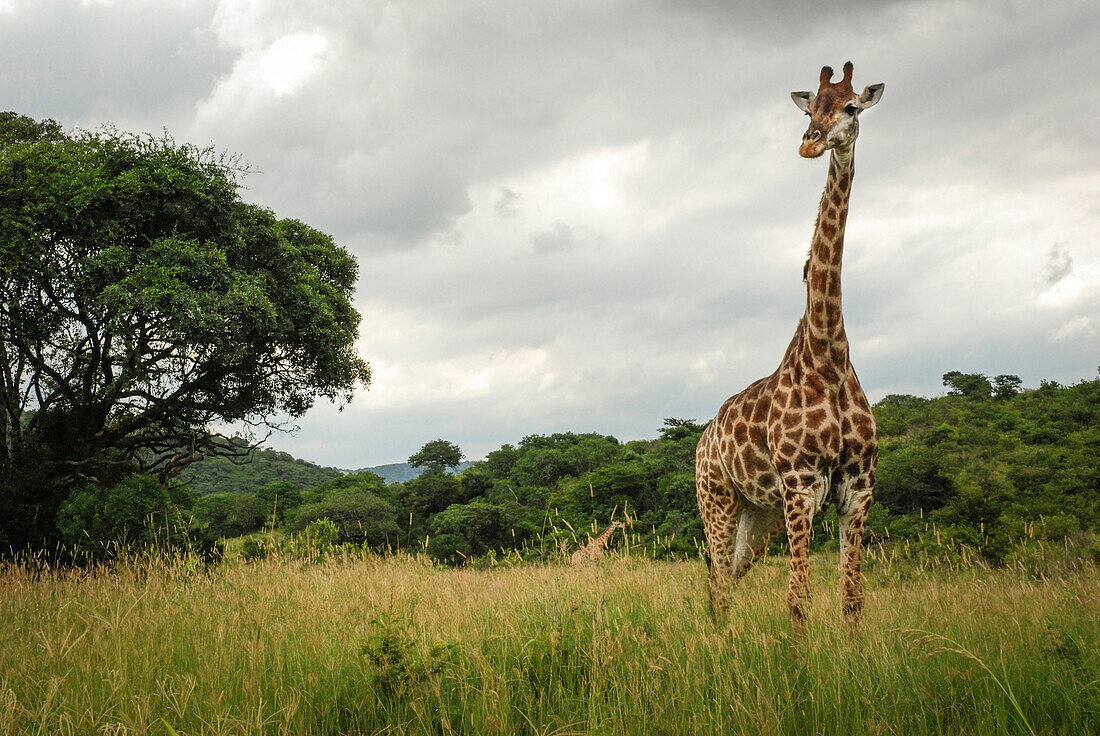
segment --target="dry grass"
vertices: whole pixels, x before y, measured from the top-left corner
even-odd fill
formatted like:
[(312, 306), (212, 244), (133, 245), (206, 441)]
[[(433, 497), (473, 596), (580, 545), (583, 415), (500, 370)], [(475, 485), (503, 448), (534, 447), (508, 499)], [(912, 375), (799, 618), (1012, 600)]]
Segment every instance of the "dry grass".
[(768, 559), (745, 580), (729, 625), (716, 628), (706, 614), (703, 564), (619, 558), (578, 571), (562, 566), (521, 566), (478, 571), (436, 568), (414, 557), (271, 561), (203, 569), (193, 560), (137, 560), (97, 570), (37, 573), (19, 565), (0, 566), (0, 734), (565, 734), (1100, 733), (1100, 575), (1093, 566), (1071, 570), (1054, 579), (1015, 570), (966, 569), (936, 575), (886, 564), (871, 565), (865, 626), (853, 642), (838, 623), (833, 558), (814, 558), (816, 601), (807, 639), (791, 642), (784, 604), (785, 565)]

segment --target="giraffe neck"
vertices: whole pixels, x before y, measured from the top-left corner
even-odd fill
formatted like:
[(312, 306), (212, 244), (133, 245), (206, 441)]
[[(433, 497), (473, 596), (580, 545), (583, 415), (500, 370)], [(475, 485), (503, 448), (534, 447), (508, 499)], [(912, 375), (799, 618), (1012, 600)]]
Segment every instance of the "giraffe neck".
[(607, 545), (615, 527), (612, 525), (603, 531), (599, 536), (592, 540), (591, 545), (598, 547), (603, 547)]
[(834, 149), (831, 156), (827, 181), (821, 200), (811, 248), (807, 274), (807, 304), (803, 324), (803, 362), (817, 370), (828, 382), (840, 382), (845, 377), (848, 360), (848, 345), (843, 322), (841, 299), (841, 270), (845, 228), (854, 169), (853, 161), (854, 153), (851, 149), (841, 152)]

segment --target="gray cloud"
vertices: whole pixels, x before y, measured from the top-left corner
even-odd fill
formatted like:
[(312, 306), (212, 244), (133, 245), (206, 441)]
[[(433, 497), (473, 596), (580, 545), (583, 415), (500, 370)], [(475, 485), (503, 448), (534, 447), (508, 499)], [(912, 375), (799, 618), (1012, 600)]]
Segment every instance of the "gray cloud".
[(570, 250), (577, 247), (589, 247), (600, 244), (604, 239), (601, 235), (587, 228), (570, 226), (560, 221), (555, 221), (546, 229), (532, 235), (531, 240), (536, 254), (542, 255)]
[(513, 218), (516, 214), (516, 204), (521, 199), (517, 193), (506, 187), (503, 187), (499, 190), (497, 198), (493, 206), (494, 210), (499, 217), (504, 218)]
[(165, 125), (177, 124), (199, 98), (207, 93), (218, 76), (228, 70), (233, 58), (202, 30), (214, 9), (213, 0), (178, 3), (83, 3), (79, 0), (37, 0), (19, 3), (9, 12), (0, 11), (0, 82), (5, 108), (42, 118), (51, 116), (65, 123), (93, 126), (109, 121), (123, 123), (140, 121), (156, 133)]
[(1054, 244), (1049, 251), (1042, 275), (1044, 284), (1049, 287), (1054, 285), (1073, 272), (1073, 261), (1067, 248), (1060, 244)]

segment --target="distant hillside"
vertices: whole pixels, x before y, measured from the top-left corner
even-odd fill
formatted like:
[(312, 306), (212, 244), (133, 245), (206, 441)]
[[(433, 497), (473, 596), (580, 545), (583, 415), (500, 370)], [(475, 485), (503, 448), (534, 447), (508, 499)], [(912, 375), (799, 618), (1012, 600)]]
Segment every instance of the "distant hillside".
[[(387, 483), (404, 482), (418, 477), (424, 472), (425, 468), (414, 468), (407, 463), (394, 463), (362, 468), (350, 472), (353, 473), (372, 472), (382, 477)], [(474, 463), (470, 461), (463, 461), (452, 471), (457, 474), (472, 466)]]
[(253, 493), (272, 481), (288, 481), (295, 484), (302, 490), (307, 490), (344, 475), (343, 471), (334, 468), (322, 467), (306, 461), (297, 459), (284, 452), (263, 449), (256, 451), (250, 464), (237, 465), (224, 457), (212, 457), (195, 464), (181, 475), (181, 480), (189, 483), (192, 490), (200, 495), (228, 492), (243, 493)]

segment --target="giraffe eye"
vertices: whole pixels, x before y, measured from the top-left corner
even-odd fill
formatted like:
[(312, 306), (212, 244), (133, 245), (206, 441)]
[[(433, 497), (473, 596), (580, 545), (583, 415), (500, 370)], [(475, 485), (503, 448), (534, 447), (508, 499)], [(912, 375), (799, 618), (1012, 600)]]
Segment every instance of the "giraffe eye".
[(845, 107), (844, 112), (849, 115), (854, 115), (858, 112), (858, 108), (853, 104), (849, 104), (849, 105)]

